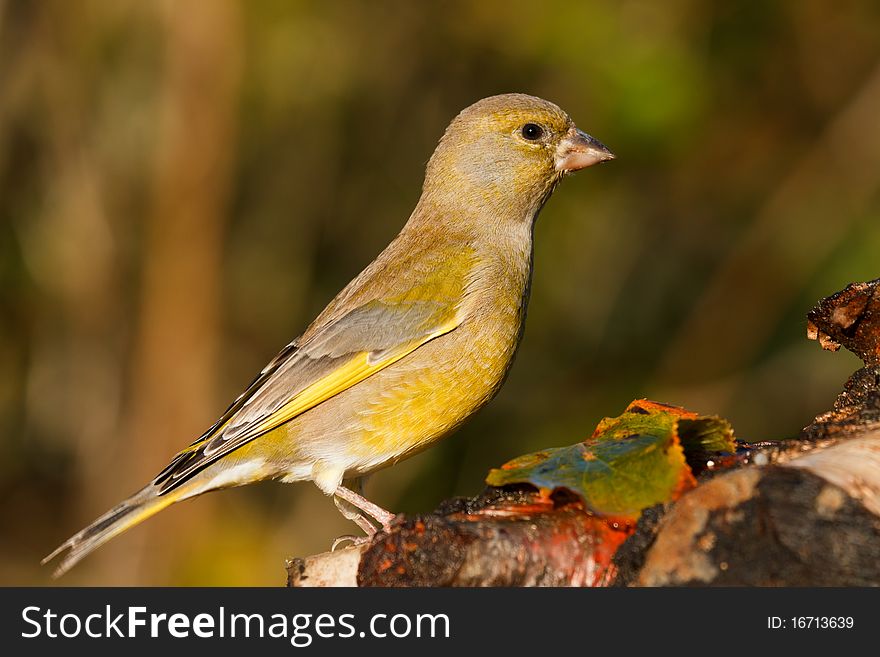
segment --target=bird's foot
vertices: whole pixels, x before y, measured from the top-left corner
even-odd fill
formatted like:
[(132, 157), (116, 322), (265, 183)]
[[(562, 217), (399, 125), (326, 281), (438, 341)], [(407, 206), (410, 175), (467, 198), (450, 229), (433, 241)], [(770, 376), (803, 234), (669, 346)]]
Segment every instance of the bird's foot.
[(358, 514), (351, 518), (366, 534), (365, 538), (372, 538), (375, 534), (377, 530), (374, 524), (362, 514)]
[[(336, 489), (334, 495), (362, 511), (380, 523), (384, 531), (389, 532), (391, 527), (392, 522), (396, 516), (392, 513), (375, 504), (353, 491), (340, 485)], [(371, 533), (359, 523), (357, 524), (369, 534)]]
[(330, 549), (331, 552), (335, 552), (340, 546), (346, 543), (350, 543), (352, 547), (362, 545), (371, 541), (373, 536), (364, 536), (344, 535), (336, 538), (333, 542)]

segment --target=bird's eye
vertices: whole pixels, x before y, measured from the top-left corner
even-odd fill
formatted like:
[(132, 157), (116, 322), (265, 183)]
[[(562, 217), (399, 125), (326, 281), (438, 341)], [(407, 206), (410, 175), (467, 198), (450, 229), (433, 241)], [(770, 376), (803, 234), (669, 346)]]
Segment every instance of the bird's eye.
[(544, 129), (539, 125), (532, 123), (527, 123), (522, 127), (521, 132), (522, 136), (527, 140), (534, 141), (538, 140), (544, 135)]

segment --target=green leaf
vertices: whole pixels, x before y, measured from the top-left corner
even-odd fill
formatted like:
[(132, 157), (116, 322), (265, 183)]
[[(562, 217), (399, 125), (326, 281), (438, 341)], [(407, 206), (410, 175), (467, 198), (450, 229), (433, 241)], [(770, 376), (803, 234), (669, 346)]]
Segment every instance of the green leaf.
[(732, 426), (725, 420), (715, 416), (693, 418), (681, 418), (678, 423), (678, 433), (685, 452), (689, 453), (693, 451), (732, 453), (736, 452), (737, 447)]
[(685, 460), (685, 449), (733, 452), (735, 448), (732, 429), (726, 421), (713, 417), (702, 417), (680, 408), (638, 399), (619, 417), (603, 419), (590, 439), (568, 447), (549, 449), (519, 457), (490, 472), (486, 481), (494, 486), (522, 483), (534, 485), (547, 494), (562, 487), (580, 496), (588, 508), (597, 515), (629, 519), (636, 519), (642, 510), (656, 504), (674, 500), (684, 491), (695, 485), (694, 477)]

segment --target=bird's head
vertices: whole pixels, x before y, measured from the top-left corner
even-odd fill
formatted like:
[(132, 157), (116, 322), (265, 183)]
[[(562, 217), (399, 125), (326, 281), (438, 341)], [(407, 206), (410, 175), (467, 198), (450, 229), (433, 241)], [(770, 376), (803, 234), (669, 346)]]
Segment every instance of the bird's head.
[(446, 201), (489, 204), (497, 211), (511, 211), (518, 215), (534, 215), (549, 196), (558, 181), (566, 174), (614, 158), (613, 153), (599, 141), (579, 130), (568, 115), (556, 105), (539, 98), (522, 94), (504, 94), (483, 99), (465, 109), (451, 122), (428, 164), (425, 181), (425, 193), (434, 197), (446, 197)]

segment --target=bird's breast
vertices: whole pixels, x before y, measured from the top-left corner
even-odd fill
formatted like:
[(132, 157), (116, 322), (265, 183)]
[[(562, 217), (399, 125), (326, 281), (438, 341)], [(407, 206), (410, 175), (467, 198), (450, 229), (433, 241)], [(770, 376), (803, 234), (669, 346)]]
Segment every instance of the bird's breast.
[(427, 343), (405, 358), (375, 375), (362, 386), (363, 403), (358, 404), (350, 448), (365, 470), (387, 464), (428, 446), (451, 432), (492, 398), (500, 388), (510, 368), (522, 335), (528, 297), (531, 269), (531, 251), (528, 243), (528, 252), (521, 254), (506, 252), (486, 257), (474, 273), (461, 307), (464, 318), (458, 328)]

